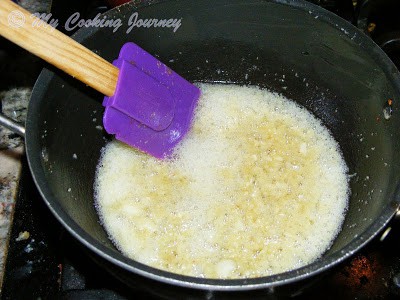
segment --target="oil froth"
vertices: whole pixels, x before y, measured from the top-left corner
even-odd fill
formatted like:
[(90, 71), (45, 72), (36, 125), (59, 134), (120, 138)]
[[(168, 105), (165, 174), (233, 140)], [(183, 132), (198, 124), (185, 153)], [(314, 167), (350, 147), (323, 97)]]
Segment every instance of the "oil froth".
[(341, 227), (348, 200), (348, 187), (347, 168), (337, 144), (328, 131), (312, 114), (286, 98), (255, 87), (243, 87), (232, 85), (217, 85), (201, 84), (202, 93), (192, 129), (175, 151), (173, 159), (160, 161), (116, 141), (110, 142), (104, 149), (98, 168), (95, 185), (96, 207), (104, 226), (117, 247), (126, 255), (145, 264), (175, 273), (206, 278), (246, 278), (270, 275), (301, 267), (317, 259), (328, 249)]

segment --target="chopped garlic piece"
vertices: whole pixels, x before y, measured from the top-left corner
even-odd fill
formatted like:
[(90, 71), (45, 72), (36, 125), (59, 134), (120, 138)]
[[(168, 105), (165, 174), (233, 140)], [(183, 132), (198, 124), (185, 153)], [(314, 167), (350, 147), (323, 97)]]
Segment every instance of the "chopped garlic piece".
[(315, 260), (327, 249), (338, 232), (343, 221), (348, 197), (348, 185), (347, 168), (336, 143), (329, 133), (312, 114), (287, 99), (260, 89), (230, 85), (201, 85), (202, 93), (191, 130), (176, 150), (173, 159), (158, 160), (116, 141), (110, 142), (103, 151), (96, 178), (96, 206), (104, 226), (118, 248), (126, 255), (140, 262), (161, 269), (180, 274), (210, 278), (244, 278), (265, 276), (283, 272), (303, 266)]

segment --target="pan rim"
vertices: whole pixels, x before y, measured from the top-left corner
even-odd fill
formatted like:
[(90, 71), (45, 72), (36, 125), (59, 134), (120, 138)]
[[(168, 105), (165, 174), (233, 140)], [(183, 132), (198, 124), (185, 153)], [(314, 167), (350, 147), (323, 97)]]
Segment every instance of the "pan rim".
[[(78, 240), (91, 251), (113, 264), (130, 272), (161, 282), (188, 288), (212, 290), (217, 291), (239, 291), (271, 288), (301, 280), (322, 273), (343, 261), (359, 250), (377, 235), (389, 223), (400, 207), (400, 183), (391, 203), (384, 208), (381, 214), (363, 233), (353, 240), (341, 250), (335, 252), (301, 268), (279, 274), (257, 278), (224, 280), (216, 279), (206, 279), (180, 275), (157, 269), (140, 263), (126, 257), (120, 253), (108, 248), (93, 238), (74, 222), (56, 201), (55, 197), (47, 185), (41, 163), (40, 156), (35, 148), (36, 141), (32, 133), (37, 126), (31, 117), (39, 112), (33, 110), (33, 104), (44, 96), (45, 88), (52, 79), (55, 74), (48, 70), (43, 70), (37, 80), (30, 101), (26, 126), (27, 131), (26, 140), (26, 151), (29, 167), (35, 183), (44, 201), (58, 221)], [(393, 64), (383, 51), (371, 40), (362, 34), (352, 25), (333, 14), (313, 4), (300, 0), (267, 0), (264, 2), (272, 2), (297, 8), (319, 16), (320, 20), (336, 25), (337, 30), (344, 29), (351, 34), (356, 33), (357, 39), (371, 48), (376, 59), (389, 69), (393, 68)], [(97, 29), (90, 28), (88, 29), (81, 29), (73, 35), (74, 39), (81, 42), (94, 33)], [(136, 6), (132, 3), (123, 4), (124, 8), (132, 6), (139, 8), (149, 5), (156, 5), (167, 0), (157, 0)], [(398, 72), (390, 74), (395, 84), (400, 90), (400, 77)], [(106, 13), (107, 14), (116, 13), (116, 8)]]

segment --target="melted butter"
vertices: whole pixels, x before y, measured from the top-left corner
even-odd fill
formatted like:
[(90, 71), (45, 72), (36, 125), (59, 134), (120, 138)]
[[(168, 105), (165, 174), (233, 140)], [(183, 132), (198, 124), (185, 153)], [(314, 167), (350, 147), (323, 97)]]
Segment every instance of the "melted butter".
[(201, 85), (202, 95), (191, 132), (175, 152), (174, 159), (161, 161), (137, 151), (116, 141), (110, 142), (104, 150), (96, 178), (96, 206), (104, 225), (117, 247), (127, 256), (154, 267), (181, 274), (211, 278), (236, 278), (265, 276), (297, 268), (314, 261), (328, 248), (340, 229), (347, 204), (348, 194), (347, 169), (337, 144), (326, 129), (308, 112), (285, 98), (254, 87), (242, 87), (226, 85)]

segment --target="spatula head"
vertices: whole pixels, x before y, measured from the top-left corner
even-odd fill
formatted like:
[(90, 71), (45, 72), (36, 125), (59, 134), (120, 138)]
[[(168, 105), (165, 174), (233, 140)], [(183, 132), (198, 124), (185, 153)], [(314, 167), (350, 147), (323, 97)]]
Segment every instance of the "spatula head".
[(189, 130), (196, 105), (200, 95), (200, 90), (195, 86), (180, 76), (165, 65), (135, 44), (130, 42), (122, 46), (118, 59), (112, 63), (119, 68), (119, 75), (115, 92), (113, 96), (104, 98), (103, 105), (105, 109), (103, 117), (103, 124), (106, 131), (110, 134), (115, 134), (116, 139), (158, 158), (166, 158), (172, 153), (174, 148)]

